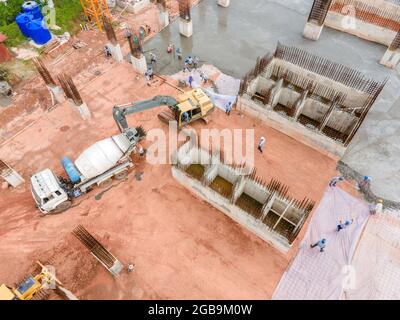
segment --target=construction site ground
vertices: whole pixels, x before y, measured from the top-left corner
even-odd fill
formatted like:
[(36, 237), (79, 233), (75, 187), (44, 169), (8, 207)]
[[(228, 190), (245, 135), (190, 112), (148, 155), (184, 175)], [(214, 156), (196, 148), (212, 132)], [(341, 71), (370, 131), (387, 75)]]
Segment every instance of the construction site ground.
[[(2, 189), (0, 193), (0, 279), (11, 285), (30, 273), (36, 260), (49, 263), (56, 267), (57, 275), (64, 285), (82, 299), (267, 299), (271, 297), (307, 228), (306, 224), (288, 255), (284, 255), (209, 205), (188, 192), (172, 178), (170, 164), (151, 165), (143, 159), (135, 158), (136, 166), (126, 181), (116, 183), (108, 190), (97, 189), (77, 200), (76, 206), (63, 214), (44, 216), (35, 207), (29, 188), (29, 179), (32, 174), (45, 168), (50, 168), (61, 175), (63, 171), (60, 161), (64, 155), (74, 159), (86, 148), (97, 141), (119, 133), (111, 114), (113, 105), (150, 98), (156, 95), (178, 95), (178, 90), (160, 80), (155, 81), (151, 87), (147, 86), (144, 78), (136, 73), (127, 61), (119, 64), (105, 58), (101, 51), (106, 41), (104, 36), (95, 31), (82, 31), (71, 43), (78, 38), (86, 43), (86, 47), (71, 51), (68, 46), (56, 56), (47, 58), (45, 62), (53, 76), (63, 71), (71, 75), (92, 115), (91, 120), (83, 120), (67, 101), (48, 112), (52, 100), (39, 75), (20, 85), (13, 106), (0, 110), (0, 155), (25, 178), (26, 183), (17, 189)], [(338, 174), (335, 169), (337, 161), (279, 132), (241, 114), (235, 109), (230, 117), (216, 109), (209, 124), (196, 123), (191, 126), (197, 131), (204, 127), (224, 129), (255, 129), (255, 149), (259, 138), (263, 136), (267, 138), (264, 154), (255, 153), (255, 165), (258, 175), (265, 180), (275, 177), (290, 187), (290, 193), (297, 198), (307, 197), (319, 202), (331, 177)], [(100, 240), (123, 264), (134, 263), (135, 271), (131, 274), (124, 272), (115, 280), (70, 233), (78, 224), (82, 224)], [(129, 116), (130, 125), (142, 125), (145, 129), (160, 128), (167, 132), (167, 126), (159, 121), (157, 115), (164, 107)], [(148, 24), (148, 16), (137, 16)], [(128, 53), (128, 45), (124, 41), (123, 52)], [(351, 192), (350, 183), (342, 187)], [(118, 30), (118, 37), (122, 40), (122, 30)]]

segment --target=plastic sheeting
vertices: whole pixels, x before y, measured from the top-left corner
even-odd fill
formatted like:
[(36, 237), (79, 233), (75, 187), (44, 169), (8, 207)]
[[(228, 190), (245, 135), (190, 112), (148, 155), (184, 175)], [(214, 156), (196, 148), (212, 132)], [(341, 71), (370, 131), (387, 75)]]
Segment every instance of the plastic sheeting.
[[(369, 216), (369, 210), (367, 205), (339, 188), (328, 188), (323, 197), (310, 223), (307, 233), (291, 266), (284, 274), (274, 294), (273, 299), (299, 299), (303, 300), (320, 299), (340, 299), (344, 290), (349, 284), (349, 277), (352, 273), (350, 264), (359, 238)], [(311, 249), (310, 245), (323, 238), (327, 239), (327, 244), (324, 252), (320, 252), (318, 247)], [(338, 222), (353, 219), (353, 224), (337, 233), (336, 228)]]
[(386, 211), (381, 214), (372, 216), (369, 220), (361, 238), (353, 259), (354, 275), (354, 286), (346, 290), (343, 295), (343, 299), (400, 299), (400, 212)]
[(212, 100), (215, 106), (220, 109), (224, 111), (226, 110), (226, 107), (231, 101), (232, 105), (236, 102), (240, 84), (240, 80), (234, 78), (221, 73), (214, 82), (214, 86), (205, 88), (200, 84), (202, 83), (200, 75), (202, 73), (209, 75), (218, 71), (213, 66), (206, 65), (202, 65), (199, 69), (184, 73), (185, 72), (180, 72), (174, 75), (173, 78), (188, 82), (190, 74), (193, 78), (192, 88), (197, 88), (201, 87), (207, 94)]

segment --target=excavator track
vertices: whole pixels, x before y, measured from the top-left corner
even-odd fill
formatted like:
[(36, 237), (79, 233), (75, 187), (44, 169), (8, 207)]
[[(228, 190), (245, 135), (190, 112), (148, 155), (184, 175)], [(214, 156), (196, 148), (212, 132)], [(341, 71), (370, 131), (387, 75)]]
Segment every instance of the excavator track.
[(50, 294), (51, 293), (47, 290), (42, 289), (36, 293), (33, 297), (32, 300), (47, 300), (49, 298)]
[(158, 118), (163, 122), (168, 124), (169, 122), (173, 121), (177, 122), (176, 121), (172, 113), (168, 111), (162, 111), (159, 115), (158, 113)]

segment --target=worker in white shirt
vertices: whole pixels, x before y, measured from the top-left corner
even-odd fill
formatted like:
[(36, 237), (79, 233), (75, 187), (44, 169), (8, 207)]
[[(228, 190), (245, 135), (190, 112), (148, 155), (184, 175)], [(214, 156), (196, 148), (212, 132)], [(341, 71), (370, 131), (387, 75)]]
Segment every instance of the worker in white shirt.
[(370, 213), (374, 215), (375, 214), (381, 214), (383, 211), (383, 200), (381, 199), (379, 199), (374, 207), (372, 204), (370, 211)]
[(264, 137), (261, 137), (259, 142), (258, 145), (258, 149), (262, 154), (263, 152), (263, 151), (266, 140)]

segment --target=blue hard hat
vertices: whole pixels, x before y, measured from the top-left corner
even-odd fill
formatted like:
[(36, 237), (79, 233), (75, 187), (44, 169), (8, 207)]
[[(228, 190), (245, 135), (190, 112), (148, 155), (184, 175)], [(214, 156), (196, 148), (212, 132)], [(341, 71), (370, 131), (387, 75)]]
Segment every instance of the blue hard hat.
[(322, 238), (321, 243), (325, 243), (326, 241), (326, 239), (323, 239)]
[(350, 223), (351, 222), (347, 221), (345, 223), (346, 227), (348, 225), (350, 225)]

